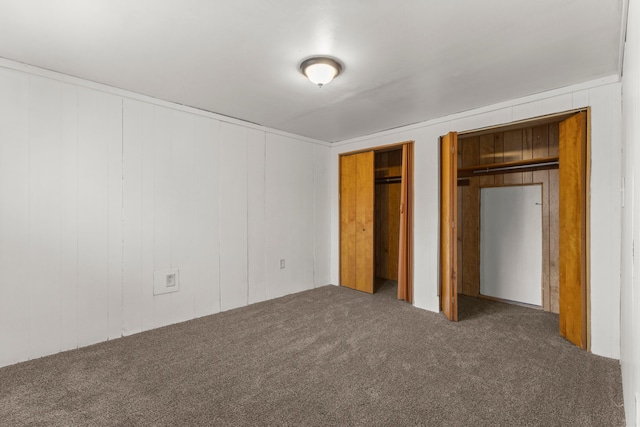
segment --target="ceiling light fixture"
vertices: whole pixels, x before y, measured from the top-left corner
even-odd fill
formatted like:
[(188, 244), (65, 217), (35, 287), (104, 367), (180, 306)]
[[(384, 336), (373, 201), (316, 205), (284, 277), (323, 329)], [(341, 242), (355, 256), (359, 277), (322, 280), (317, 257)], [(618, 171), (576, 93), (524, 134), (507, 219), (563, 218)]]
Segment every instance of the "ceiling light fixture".
[(317, 56), (318, 57), (312, 57), (305, 60), (300, 64), (300, 71), (312, 82), (320, 87), (330, 82), (342, 72), (343, 68), (339, 62), (333, 58)]

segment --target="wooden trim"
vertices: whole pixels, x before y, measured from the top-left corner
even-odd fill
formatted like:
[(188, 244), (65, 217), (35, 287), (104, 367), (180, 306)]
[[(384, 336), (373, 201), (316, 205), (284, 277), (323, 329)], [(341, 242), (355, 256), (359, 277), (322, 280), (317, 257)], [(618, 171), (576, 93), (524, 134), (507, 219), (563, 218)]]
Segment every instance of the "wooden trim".
[(402, 142), (383, 145), (374, 147), (370, 147), (352, 151), (337, 154), (340, 156), (345, 156), (362, 153), (363, 152), (373, 151), (377, 153), (388, 151), (392, 151), (401, 148), (403, 145), (415, 143), (413, 140), (408, 140), (403, 142)]
[(413, 274), (412, 269), (413, 261), (413, 143), (408, 143), (403, 145), (402, 152), (402, 177), (399, 239), (398, 264), (398, 289), (397, 298), (408, 302), (413, 303), (413, 284), (412, 280)]
[(343, 211), (342, 202), (342, 160), (341, 156), (338, 156), (338, 247), (339, 251), (338, 256), (338, 286), (342, 286), (342, 235), (343, 231), (342, 220), (342, 209)]
[(409, 170), (406, 177), (408, 190), (407, 199), (407, 227), (406, 231), (407, 245), (407, 252), (406, 256), (407, 268), (407, 292), (409, 296), (408, 300), (413, 306), (414, 300), (413, 273), (414, 261), (414, 206), (415, 202), (414, 181), (414, 164), (415, 150), (414, 141), (406, 142), (405, 144), (409, 152), (408, 161)]

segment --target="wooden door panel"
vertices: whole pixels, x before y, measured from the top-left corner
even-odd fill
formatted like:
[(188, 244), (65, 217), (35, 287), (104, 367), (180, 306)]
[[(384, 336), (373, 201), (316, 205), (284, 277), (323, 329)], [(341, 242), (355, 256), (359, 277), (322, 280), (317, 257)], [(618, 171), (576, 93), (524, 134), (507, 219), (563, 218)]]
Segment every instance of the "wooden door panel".
[(374, 151), (350, 155), (340, 156), (340, 285), (366, 292), (373, 293), (374, 267)]
[(398, 257), (398, 299), (413, 303), (412, 267), (413, 249), (413, 142), (403, 144), (402, 155), (400, 202)]
[(374, 166), (374, 152), (370, 151), (355, 155), (357, 163), (356, 192), (356, 259), (356, 289), (364, 292), (373, 293), (374, 269), (374, 197), (375, 193)]
[(340, 159), (340, 285), (355, 289), (356, 287), (356, 203), (356, 156), (342, 156)]
[(456, 222), (457, 216), (457, 133), (452, 132), (441, 138), (440, 187), (440, 284), (441, 308), (445, 316), (452, 321), (458, 321), (457, 296), (457, 226)]
[(559, 130), (560, 137), (559, 150), (559, 196), (560, 200), (559, 215), (559, 318), (561, 335), (581, 348), (587, 348), (586, 299), (586, 153), (586, 112), (581, 112), (560, 123)]

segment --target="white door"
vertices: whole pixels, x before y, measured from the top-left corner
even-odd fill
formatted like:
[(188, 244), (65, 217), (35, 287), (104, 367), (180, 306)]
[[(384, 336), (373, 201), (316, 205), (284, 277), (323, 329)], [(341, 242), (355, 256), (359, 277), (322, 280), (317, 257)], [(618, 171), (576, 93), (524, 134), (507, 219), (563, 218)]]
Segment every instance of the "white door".
[(541, 185), (523, 185), (502, 187), (482, 188), (480, 198), (480, 291), (482, 295), (539, 306), (542, 300), (542, 220)]

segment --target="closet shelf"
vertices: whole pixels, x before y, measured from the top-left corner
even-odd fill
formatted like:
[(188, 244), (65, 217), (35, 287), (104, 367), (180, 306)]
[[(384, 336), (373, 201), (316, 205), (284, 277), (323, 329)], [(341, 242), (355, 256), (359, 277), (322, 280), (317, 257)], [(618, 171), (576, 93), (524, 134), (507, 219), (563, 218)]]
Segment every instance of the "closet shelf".
[(559, 157), (548, 157), (522, 160), (507, 162), (488, 164), (470, 166), (458, 169), (457, 174), (458, 178), (466, 178), (476, 176), (502, 174), (517, 172), (526, 172), (540, 170), (558, 169), (559, 165)]

